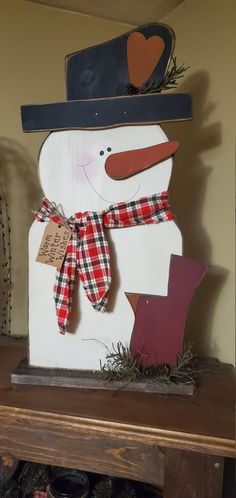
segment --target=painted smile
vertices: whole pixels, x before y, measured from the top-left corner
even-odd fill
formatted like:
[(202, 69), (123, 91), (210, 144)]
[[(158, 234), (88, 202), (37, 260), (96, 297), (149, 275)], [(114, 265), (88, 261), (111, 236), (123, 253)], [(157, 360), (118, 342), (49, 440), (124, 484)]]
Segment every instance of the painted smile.
[(88, 166), (92, 163), (92, 160), (89, 161), (89, 162), (81, 164), (79, 163), (76, 164), (76, 166), (84, 168)]
[[(83, 167), (84, 173), (88, 182), (88, 183), (93, 190), (97, 195), (100, 198), (106, 202), (110, 204), (110, 203), (114, 204), (118, 201), (110, 200), (106, 199), (101, 195), (99, 193), (95, 188), (92, 183), (85, 169), (85, 167)], [(139, 185), (136, 191), (132, 196), (127, 199), (121, 199), (125, 202), (127, 202), (133, 199), (137, 194), (140, 189), (140, 185)]]

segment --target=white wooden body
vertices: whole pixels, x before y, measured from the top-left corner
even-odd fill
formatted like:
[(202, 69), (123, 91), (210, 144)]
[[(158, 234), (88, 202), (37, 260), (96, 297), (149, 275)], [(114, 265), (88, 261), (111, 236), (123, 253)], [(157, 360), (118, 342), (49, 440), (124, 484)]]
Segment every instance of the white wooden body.
[[(129, 292), (167, 295), (170, 255), (175, 254), (182, 254), (182, 239), (180, 231), (173, 221), (157, 224), (121, 229), (113, 229), (106, 232), (111, 252), (112, 284), (107, 312), (103, 313), (94, 310), (78, 282), (74, 301), (70, 331), (65, 336), (59, 335), (53, 296), (53, 288), (55, 277), (55, 268), (35, 262), (45, 223), (34, 222), (30, 230), (29, 245), (29, 316), (30, 364), (45, 367), (77, 369), (100, 369), (100, 360), (105, 361), (106, 350), (102, 343), (109, 348), (118, 342), (129, 343), (134, 321), (134, 314), (124, 293)], [(129, 179), (116, 181), (108, 177), (104, 168), (105, 160), (109, 153), (141, 148), (167, 141), (167, 137), (159, 126), (150, 126), (130, 126), (98, 131), (84, 131), (76, 130), (56, 132), (50, 134), (44, 143), (40, 153), (39, 170), (40, 179), (45, 196), (63, 206), (65, 214), (69, 216), (79, 211), (100, 211), (117, 202), (138, 198), (168, 189), (172, 166), (171, 158)]]

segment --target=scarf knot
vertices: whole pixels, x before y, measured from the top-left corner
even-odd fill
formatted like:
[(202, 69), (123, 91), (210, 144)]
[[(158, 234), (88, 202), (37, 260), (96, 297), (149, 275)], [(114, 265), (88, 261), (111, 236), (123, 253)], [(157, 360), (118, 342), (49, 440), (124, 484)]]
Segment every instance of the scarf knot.
[(168, 192), (161, 193), (131, 201), (118, 203), (110, 206), (107, 210), (100, 212), (87, 211), (83, 213), (79, 212), (68, 218), (60, 211), (54, 202), (50, 202), (47, 198), (43, 199), (41, 207), (35, 214), (35, 220), (45, 222), (52, 220), (58, 223), (62, 223), (72, 228), (72, 233), (61, 268), (56, 270), (56, 278), (54, 288), (54, 296), (59, 330), (62, 334), (66, 332), (70, 319), (76, 275), (78, 273), (86, 294), (94, 309), (102, 312), (106, 310), (111, 282), (110, 256), (108, 243), (105, 237), (104, 228), (123, 228), (132, 226), (157, 223), (173, 219), (173, 214), (170, 210)]

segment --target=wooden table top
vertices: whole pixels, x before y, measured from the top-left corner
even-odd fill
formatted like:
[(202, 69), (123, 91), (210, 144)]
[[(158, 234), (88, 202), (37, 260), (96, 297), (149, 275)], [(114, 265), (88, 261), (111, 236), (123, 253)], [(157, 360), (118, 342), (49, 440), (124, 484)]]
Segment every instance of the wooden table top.
[(26, 345), (17, 341), (6, 342), (0, 345), (0, 434), (4, 429), (4, 420), (16, 417), (23, 420), (40, 421), (41, 426), (45, 424), (62, 424), (67, 427), (72, 426), (79, 431), (93, 431), (98, 434), (102, 434), (107, 437), (120, 437), (165, 447), (169, 447), (225, 456), (235, 456), (234, 417), (234, 369), (231, 365), (223, 364), (213, 360), (201, 365), (201, 371), (196, 395), (189, 397), (160, 395), (147, 393), (97, 390), (81, 390), (70, 388), (12, 385), (10, 379), (10, 375), (12, 371), (26, 354)]

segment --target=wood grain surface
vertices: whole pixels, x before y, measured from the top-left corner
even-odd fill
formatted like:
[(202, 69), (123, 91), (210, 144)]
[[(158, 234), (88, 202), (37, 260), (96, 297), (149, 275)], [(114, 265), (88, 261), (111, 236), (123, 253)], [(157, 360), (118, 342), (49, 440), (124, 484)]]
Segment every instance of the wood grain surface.
[(190, 453), (185, 451), (167, 450), (166, 458), (164, 498), (222, 498), (223, 476), (224, 461), (223, 457), (205, 455), (196, 453)]
[(0, 431), (0, 453), (16, 456), (20, 459), (54, 465), (111, 475), (152, 483), (163, 487), (164, 475), (164, 451), (157, 447), (134, 441), (128, 437), (113, 437), (112, 433), (107, 436), (106, 432), (87, 427), (77, 426), (76, 422), (67, 420), (62, 422), (57, 416), (52, 417), (33, 417), (29, 414), (16, 412), (12, 418), (7, 410), (5, 413), (0, 413), (0, 426), (5, 429)]
[[(202, 373), (196, 396), (190, 397), (174, 397), (145, 393), (135, 393), (108, 391), (75, 390), (70, 388), (10, 385), (10, 374), (20, 360), (26, 353), (26, 345), (6, 343), (0, 347), (0, 452), (33, 461), (77, 468), (100, 473), (106, 473), (148, 482), (161, 486), (163, 484), (165, 455), (166, 451), (175, 449), (211, 455), (234, 456), (235, 452), (234, 438), (233, 405), (234, 394), (233, 367), (213, 361), (201, 364)], [(166, 472), (171, 467), (169, 456)]]

